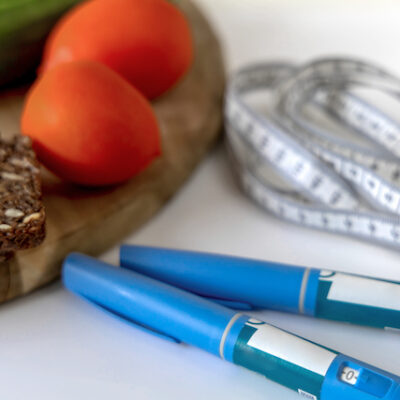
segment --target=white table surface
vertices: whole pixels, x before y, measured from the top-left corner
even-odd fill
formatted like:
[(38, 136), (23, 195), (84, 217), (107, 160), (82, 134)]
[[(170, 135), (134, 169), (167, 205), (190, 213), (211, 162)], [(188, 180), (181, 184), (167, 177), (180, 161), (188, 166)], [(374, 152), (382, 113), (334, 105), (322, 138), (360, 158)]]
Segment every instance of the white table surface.
[[(298, 399), (297, 394), (268, 381), (264, 377), (228, 363), (193, 347), (166, 342), (111, 317), (70, 294), (58, 282), (34, 294), (0, 307), (0, 397), (5, 400), (24, 399), (36, 400), (91, 399), (212, 399)], [(198, 169), (190, 181), (154, 219), (138, 232), (125, 239), (129, 243), (165, 246), (225, 253), (367, 274), (400, 280), (400, 255), (393, 251), (350, 239), (305, 229), (279, 221), (264, 213), (241, 194), (232, 177), (223, 149), (216, 149)], [(305, 61), (312, 57), (329, 54), (355, 55), (374, 60), (400, 75), (400, 52), (398, 48), (400, 2), (383, 0), (323, 0), (197, 0), (215, 23), (225, 44), (229, 70), (251, 61), (283, 59)], [(265, 320), (400, 375), (400, 336), (394, 333), (272, 312), (262, 312)], [(115, 248), (102, 258), (116, 264), (117, 253)]]

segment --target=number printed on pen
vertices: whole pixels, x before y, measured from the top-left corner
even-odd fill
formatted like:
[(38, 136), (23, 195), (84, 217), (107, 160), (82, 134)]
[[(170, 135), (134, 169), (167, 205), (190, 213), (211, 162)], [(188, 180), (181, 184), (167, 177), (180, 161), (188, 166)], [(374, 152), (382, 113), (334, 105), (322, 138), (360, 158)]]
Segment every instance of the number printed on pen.
[(359, 375), (359, 371), (356, 370), (347, 366), (345, 367), (344, 367), (341, 373), (341, 380), (349, 384), (354, 385), (358, 382), (357, 381)]

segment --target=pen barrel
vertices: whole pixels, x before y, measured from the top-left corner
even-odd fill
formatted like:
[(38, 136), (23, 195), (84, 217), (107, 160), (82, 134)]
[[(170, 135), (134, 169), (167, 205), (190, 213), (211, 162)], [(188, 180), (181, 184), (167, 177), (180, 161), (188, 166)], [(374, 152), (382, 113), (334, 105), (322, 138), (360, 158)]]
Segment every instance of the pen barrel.
[(115, 267), (90, 257), (76, 253), (71, 253), (64, 261), (62, 274), (65, 287), (99, 306), (127, 320), (151, 331), (192, 345), (219, 356), (220, 352), (220, 342), (227, 325), (236, 312), (192, 294), (142, 275), (120, 268)]
[[(299, 313), (299, 304), (304, 276), (306, 268), (286, 265), (272, 262), (216, 254), (142, 246), (123, 245), (120, 249), (120, 262), (121, 266), (202, 296), (209, 298), (244, 303), (256, 308), (266, 308), (295, 313)], [(319, 270), (314, 270), (318, 279)]]
[(224, 350), (225, 359), (259, 373), (272, 380), (298, 392), (301, 396), (311, 400), (376, 400), (380, 399), (389, 400), (400, 400), (399, 377), (340, 354), (332, 350), (280, 329), (261, 321), (250, 318), (239, 327), (234, 324), (227, 338)]
[(121, 266), (127, 268), (211, 299), (225, 304), (233, 308), (249, 309), (254, 308), (263, 308), (309, 315), (315, 317), (353, 323), (381, 328), (400, 329), (400, 282), (395, 282), (336, 272), (287, 265), (271, 262), (221, 255), (150, 247), (128, 246), (121, 246), (120, 255)]
[(311, 275), (306, 288), (305, 300), (307, 313), (319, 318), (342, 321), (356, 324), (396, 330), (400, 329), (400, 283), (396, 282), (348, 274), (330, 271), (320, 271), (319, 276)]

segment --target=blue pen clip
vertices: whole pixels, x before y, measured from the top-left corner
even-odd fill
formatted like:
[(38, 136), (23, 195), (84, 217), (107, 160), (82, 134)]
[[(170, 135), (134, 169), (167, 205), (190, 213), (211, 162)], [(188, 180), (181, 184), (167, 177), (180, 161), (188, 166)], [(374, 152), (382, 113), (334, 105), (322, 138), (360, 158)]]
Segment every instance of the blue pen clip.
[(98, 303), (94, 301), (90, 301), (90, 303), (102, 311), (105, 311), (109, 315), (114, 318), (125, 323), (127, 322), (134, 325), (138, 329), (144, 332), (152, 334), (152, 335), (171, 342), (178, 344), (182, 342), (178, 339), (164, 333), (162, 331), (156, 330), (148, 326), (142, 324), (135, 320), (131, 318), (127, 318), (121, 314), (104, 306), (104, 305)]
[(71, 290), (85, 299), (98, 308), (118, 319), (133, 324), (141, 330), (152, 334), (163, 339), (176, 343), (180, 343), (180, 340), (161, 331), (137, 321), (134, 317), (134, 313), (125, 313), (125, 315), (118, 311), (118, 307), (112, 307), (110, 299), (114, 292), (121, 291), (126, 281), (126, 271), (118, 267), (111, 267), (94, 259), (77, 254), (71, 254), (66, 260), (64, 264), (63, 275), (65, 285)]
[(225, 299), (217, 298), (203, 295), (199, 295), (202, 297), (206, 299), (217, 303), (235, 310), (247, 311), (254, 310), (257, 308), (248, 303), (237, 301)]

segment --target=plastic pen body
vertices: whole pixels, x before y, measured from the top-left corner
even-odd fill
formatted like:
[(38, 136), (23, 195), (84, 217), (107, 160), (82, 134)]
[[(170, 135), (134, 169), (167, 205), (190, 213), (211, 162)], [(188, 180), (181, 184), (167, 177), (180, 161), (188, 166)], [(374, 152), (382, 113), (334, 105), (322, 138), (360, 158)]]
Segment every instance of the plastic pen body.
[(400, 400), (400, 377), (391, 374), (367, 364), (346, 356), (263, 322), (250, 318), (244, 323), (240, 321), (232, 326), (231, 331), (227, 336), (223, 353), (225, 359), (259, 373), (276, 382), (298, 392), (300, 396), (313, 400)]
[(142, 246), (122, 246), (120, 252), (120, 261), (122, 266), (189, 291), (223, 303), (227, 305), (231, 302), (232, 308), (261, 308), (303, 314), (315, 317), (341, 321), (382, 328), (400, 329), (400, 282), (395, 282), (336, 272), (288, 265), (273, 262), (213, 254)]
[(325, 270), (310, 270), (309, 276), (305, 281), (304, 310), (306, 314), (320, 318), (342, 321), (357, 324), (392, 330), (400, 330), (400, 283), (396, 282)]
[(65, 260), (63, 268), (63, 282), (68, 289), (104, 308), (130, 321), (159, 334), (168, 336), (203, 349), (222, 358), (262, 374), (268, 378), (298, 392), (303, 396), (312, 400), (390, 400), (400, 400), (400, 378), (350, 358), (261, 321), (256, 320), (193, 294), (131, 271), (117, 268), (83, 255), (72, 254)]
[(176, 288), (142, 275), (106, 264), (88, 256), (72, 253), (65, 259), (63, 267), (63, 282), (66, 288), (99, 306), (153, 333), (193, 345), (216, 355), (220, 354), (220, 339), (228, 323), (236, 313), (232, 310)]

